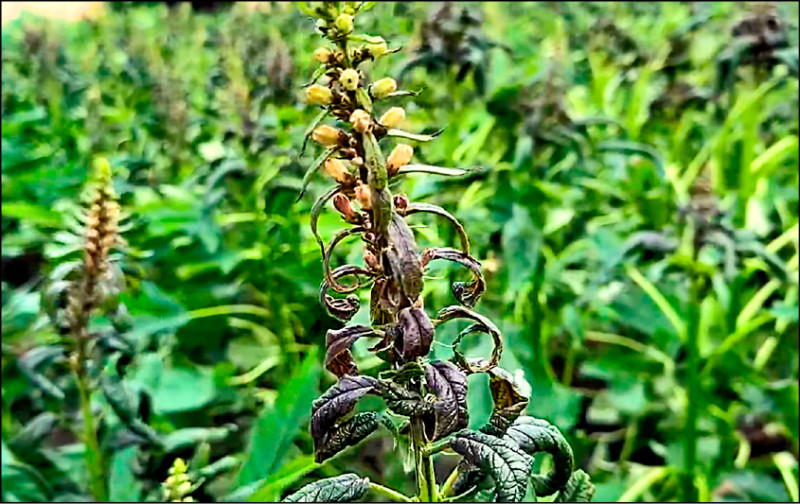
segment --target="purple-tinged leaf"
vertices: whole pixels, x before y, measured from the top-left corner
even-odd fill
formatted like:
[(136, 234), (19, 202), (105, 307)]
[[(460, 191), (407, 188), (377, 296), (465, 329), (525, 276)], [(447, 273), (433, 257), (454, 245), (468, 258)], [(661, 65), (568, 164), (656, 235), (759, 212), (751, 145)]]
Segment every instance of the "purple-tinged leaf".
[(394, 336), (394, 347), (404, 363), (414, 358), (424, 356), (429, 353), (431, 344), (433, 340), (434, 328), (432, 322), (423, 309), (416, 307), (408, 307), (400, 311), (397, 323), (388, 329)]
[(383, 398), (388, 408), (395, 413), (404, 416), (421, 416), (429, 413), (432, 409), (432, 403), (428, 402), (419, 394), (406, 388), (392, 381), (383, 380), (378, 382), (376, 388)]
[(425, 376), (429, 389), (435, 394), (436, 400), (433, 405), (434, 413), (434, 426), (432, 440), (437, 440), (456, 431), (467, 427), (468, 423), (467, 396), (467, 379), (465, 374), (450, 362), (432, 362), (426, 366)]
[(350, 446), (354, 446), (374, 432), (380, 423), (380, 416), (376, 413), (372, 412), (358, 413), (351, 419), (344, 422), (334, 427), (324, 435), (322, 443), (316, 446), (315, 455), (315, 462), (320, 463), (332, 457), (344, 449)]
[(352, 376), (346, 375), (330, 388), (320, 397), (312, 403), (311, 433), (316, 446), (321, 446), (327, 432), (334, 428), (341, 419), (351, 412), (360, 398), (365, 394), (374, 393), (377, 379), (367, 376)]
[(358, 339), (364, 337), (376, 337), (381, 336), (368, 326), (357, 325), (335, 330), (328, 330), (326, 337), (326, 341), (327, 351), (325, 361), (325, 367), (330, 371), (340, 378), (346, 375), (358, 375), (358, 369), (350, 351), (352, 344)]

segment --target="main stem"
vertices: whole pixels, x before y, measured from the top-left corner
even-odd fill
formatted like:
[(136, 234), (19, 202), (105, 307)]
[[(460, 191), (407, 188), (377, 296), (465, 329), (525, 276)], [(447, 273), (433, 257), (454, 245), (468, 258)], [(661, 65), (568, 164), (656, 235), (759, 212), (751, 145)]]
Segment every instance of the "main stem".
[(698, 402), (700, 398), (698, 382), (699, 364), (698, 334), (699, 330), (699, 296), (700, 282), (696, 270), (696, 264), (702, 243), (699, 239), (700, 231), (695, 227), (693, 234), (692, 269), (690, 273), (689, 314), (687, 328), (687, 340), (686, 344), (687, 358), (687, 401), (688, 401), (684, 434), (684, 465), (683, 502), (692, 502), (697, 500), (697, 490), (695, 484)]
[(418, 488), (418, 497), (420, 502), (438, 502), (438, 493), (436, 485), (432, 458), (427, 449), (428, 443), (425, 438), (423, 422), (418, 418), (413, 418), (411, 424), (411, 434), (415, 455), (415, 463)]
[(108, 502), (108, 496), (102, 452), (99, 446), (93, 412), (92, 414), (89, 381), (86, 365), (86, 342), (84, 338), (79, 338), (77, 345), (77, 350), (73, 364), (73, 368), (76, 378), (79, 395), (81, 411), (83, 419), (83, 433), (85, 448), (85, 456), (90, 478), (89, 482), (91, 494), (97, 502)]

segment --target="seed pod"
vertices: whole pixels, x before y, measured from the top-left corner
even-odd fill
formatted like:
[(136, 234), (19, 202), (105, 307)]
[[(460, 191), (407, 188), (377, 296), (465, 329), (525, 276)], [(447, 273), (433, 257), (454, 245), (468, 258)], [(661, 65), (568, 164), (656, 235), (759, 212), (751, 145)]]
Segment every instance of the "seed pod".
[(354, 91), (358, 88), (359, 80), (359, 76), (357, 71), (353, 69), (345, 69), (341, 74), (339, 78), (340, 82), (344, 88), (350, 91)]
[(333, 92), (328, 88), (315, 84), (306, 89), (306, 102), (310, 105), (329, 105), (333, 99)]
[(368, 185), (363, 183), (361, 183), (355, 187), (355, 193), (356, 197), (360, 204), (363, 209), (367, 210), (371, 210), (372, 206), (371, 191)]
[(395, 208), (401, 211), (406, 209), (409, 204), (409, 200), (407, 196), (402, 194), (398, 194), (393, 197)]
[(324, 166), (324, 170), (333, 178), (338, 182), (342, 184), (355, 182), (355, 178), (351, 174), (343, 162), (338, 159), (332, 158), (325, 161)]
[(392, 107), (383, 114), (378, 122), (383, 126), (390, 128), (394, 128), (398, 126), (405, 118), (405, 113), (403, 108), (399, 107)]
[(391, 78), (383, 78), (373, 83), (370, 89), (372, 96), (378, 99), (383, 98), (397, 90), (397, 85), (395, 80)]
[(324, 64), (328, 63), (333, 55), (333, 52), (329, 49), (322, 47), (319, 48), (314, 51), (314, 58), (319, 62)]
[(338, 145), (342, 142), (343, 136), (345, 133), (337, 128), (326, 125), (322, 125), (315, 129), (312, 134), (312, 139), (321, 145), (328, 147), (334, 147)]
[(353, 126), (354, 130), (360, 133), (365, 133), (369, 128), (371, 121), (370, 115), (365, 111), (361, 109), (356, 109), (351, 115), (349, 119)]
[(340, 32), (344, 34), (352, 32), (353, 28), (353, 16), (348, 14), (342, 14), (336, 19), (335, 23), (336, 27)]
[(398, 144), (388, 157), (386, 163), (388, 175), (392, 176), (396, 174), (400, 167), (404, 166), (409, 163), (413, 154), (413, 149), (411, 146), (404, 144)]

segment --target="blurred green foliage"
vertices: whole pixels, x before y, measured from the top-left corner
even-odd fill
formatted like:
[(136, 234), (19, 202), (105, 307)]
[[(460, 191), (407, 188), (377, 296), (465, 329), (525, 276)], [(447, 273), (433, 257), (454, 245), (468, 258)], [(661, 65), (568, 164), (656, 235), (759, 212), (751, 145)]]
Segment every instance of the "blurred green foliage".
[[(476, 4), (380, 3), (359, 18), (366, 30), (404, 47), (400, 55), (373, 63), (374, 77), (403, 73), (402, 88), (424, 91), (406, 105), (409, 132), (446, 127), (439, 139), (416, 149), (420, 164), (485, 168), (462, 179), (446, 180), (430, 175), (407, 177), (398, 190), (451, 211), (470, 233), (473, 255), (482, 261), (489, 285), (480, 309), (498, 323), (506, 339), (503, 368), (520, 371), (532, 388), (530, 413), (553, 422), (567, 435), (579, 465), (592, 476), (598, 501), (679, 500), (684, 460), (688, 373), (696, 379), (697, 465), (693, 481), (701, 501), (798, 501), (798, 6), (782, 3), (773, 15), (761, 5), (730, 3), (486, 3)], [(300, 101), (318, 42), (312, 22), (290, 4), (267, 3), (256, 11), (239, 4), (210, 13), (194, 12), (189, 4), (116, 5), (97, 20), (66, 24), (24, 16), (2, 32), (2, 500), (86, 500), (87, 486), (75, 391), (60, 348), (69, 344), (47, 316), (47, 284), (71, 249), (58, 239), (96, 155), (110, 158), (123, 210), (130, 216), (122, 324), (99, 317), (92, 324), (121, 348), (125, 388), (137, 397), (138, 414), (162, 439), (155, 448), (118, 418), (101, 391), (95, 391), (103, 448), (110, 456), (110, 493), (115, 501), (155, 499), (175, 457), (187, 459), (197, 499), (273, 501), (314, 478), (357, 472), (410, 494), (415, 484), (386, 433), (321, 465), (314, 463), (307, 425), (312, 400), (334, 380), (320, 365), (324, 331), (340, 326), (317, 303), (322, 258), (308, 226), (311, 204), (325, 185), (314, 179), (305, 198), (295, 203), (313, 149), (298, 158), (305, 130), (317, 112)], [(724, 233), (720, 247), (705, 247), (698, 258), (709, 287), (691, 304), (681, 215), (709, 208)], [(415, 216), (420, 245), (455, 242), (454, 231), (438, 220)], [(471, 423), (484, 423), (491, 410), (485, 382), (470, 384)], [(448, 282), (426, 281), (425, 306), (442, 307), (449, 298)], [(319, 232), (327, 238), (340, 226), (335, 212), (322, 212)], [(695, 334), (700, 366), (687, 366), (687, 338)], [(458, 329), (453, 324), (433, 352), (444, 357)], [(356, 343), (359, 362), (381, 364)], [(693, 308), (699, 316), (696, 331), (686, 325)], [(432, 277), (461, 274), (441, 266)], [(476, 337), (474, 355), (488, 353)], [(441, 478), (452, 467), (436, 467)]]

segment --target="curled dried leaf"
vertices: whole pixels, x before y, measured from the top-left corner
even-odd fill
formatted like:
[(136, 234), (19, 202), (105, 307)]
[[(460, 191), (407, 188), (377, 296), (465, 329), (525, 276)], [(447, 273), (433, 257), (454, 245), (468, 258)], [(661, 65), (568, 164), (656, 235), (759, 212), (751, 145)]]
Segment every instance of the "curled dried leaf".
[(329, 287), (338, 292), (343, 293), (352, 291), (350, 286), (344, 286), (338, 283), (331, 273), (330, 266), (330, 258), (337, 244), (346, 237), (365, 231), (364, 227), (357, 226), (339, 232), (336, 234), (328, 246), (323, 252), (323, 265), (325, 277)]
[(490, 389), (493, 401), (493, 411), (488, 424), (485, 429), (480, 430), (496, 436), (502, 436), (513, 422), (517, 419), (527, 406), (529, 399), (523, 392), (512, 375), (500, 367), (496, 367), (488, 371), (490, 378)]
[(324, 255), (325, 247), (317, 229), (317, 224), (320, 213), (326, 203), (337, 194), (339, 194), (340, 188), (337, 186), (330, 189), (314, 202), (311, 212), (310, 226), (315, 239), (319, 245)]
[(439, 206), (425, 203), (414, 203), (406, 205), (404, 208), (397, 207), (398, 214), (405, 216), (417, 213), (430, 213), (438, 215), (447, 219), (453, 224), (459, 237), (461, 247), (461, 251), (468, 256), (470, 253), (469, 239), (464, 228), (458, 220), (451, 214)]
[(485, 290), (486, 285), (481, 270), (481, 266), (479, 262), (471, 256), (458, 250), (450, 248), (432, 248), (423, 252), (421, 262), (423, 269), (431, 260), (442, 259), (456, 262), (468, 268), (474, 276), (473, 282), (456, 282), (453, 284), (452, 291), (457, 300), (462, 304), (468, 307), (472, 307), (478, 301)]
[[(454, 342), (454, 361), (468, 374), (482, 372), (486, 372), (498, 365), (503, 350), (502, 337), (498, 328), (487, 318), (465, 307), (454, 305), (441, 309), (435, 322), (438, 325), (449, 320), (459, 318), (463, 318), (473, 320), (477, 322), (461, 332)], [(468, 361), (463, 354), (458, 350), (458, 345), (463, 337), (474, 332), (483, 332), (488, 334), (492, 337), (494, 344), (491, 356), (488, 360), (472, 361)]]

